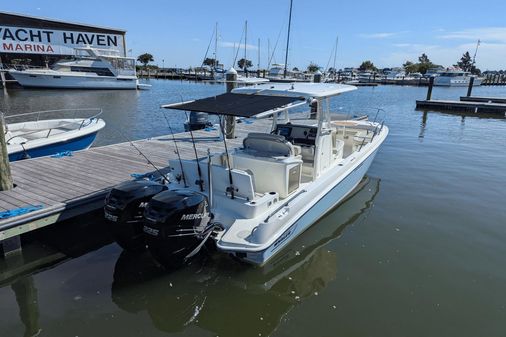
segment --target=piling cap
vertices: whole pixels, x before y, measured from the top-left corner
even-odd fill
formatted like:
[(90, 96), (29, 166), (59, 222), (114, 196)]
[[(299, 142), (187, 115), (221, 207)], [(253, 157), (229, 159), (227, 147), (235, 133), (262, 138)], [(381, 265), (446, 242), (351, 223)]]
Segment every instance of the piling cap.
[(237, 71), (233, 68), (235, 67), (231, 67), (226, 73), (227, 75), (229, 74), (233, 74), (237, 75)]

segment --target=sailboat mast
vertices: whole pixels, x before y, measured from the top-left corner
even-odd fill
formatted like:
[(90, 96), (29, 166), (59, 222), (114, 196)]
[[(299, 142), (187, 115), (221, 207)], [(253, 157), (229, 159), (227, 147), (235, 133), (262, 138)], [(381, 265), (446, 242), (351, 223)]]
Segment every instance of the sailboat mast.
[(270, 53), (270, 39), (268, 39), (268, 48), (267, 46), (268, 50), (267, 55), (268, 62), (267, 69), (270, 69), (270, 62), (271, 58)]
[(244, 48), (244, 66), (243, 64), (244, 73), (247, 74), (247, 19), (245, 22), (245, 31)]
[(334, 69), (334, 78), (335, 78), (337, 73), (336, 64), (336, 60), (338, 44), (338, 36), (336, 36), (336, 41), (334, 53), (333, 67)]
[(288, 24), (287, 43), (286, 48), (285, 59), (284, 76), (282, 77), (286, 78), (287, 74), (288, 55), (289, 45), (290, 36), (291, 24), (292, 10), (293, 0), (290, 0), (289, 20)]
[(258, 59), (257, 70), (260, 71), (260, 38), (258, 38)]
[(215, 71), (218, 66), (217, 52), (218, 38), (218, 22), (216, 22), (215, 29), (215, 38), (214, 55), (214, 63)]

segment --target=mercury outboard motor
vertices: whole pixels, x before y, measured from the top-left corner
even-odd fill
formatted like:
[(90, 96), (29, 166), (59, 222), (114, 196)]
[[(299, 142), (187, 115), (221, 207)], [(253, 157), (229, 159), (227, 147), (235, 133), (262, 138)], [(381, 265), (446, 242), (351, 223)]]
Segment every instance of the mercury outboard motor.
[(145, 249), (146, 245), (143, 234), (143, 215), (147, 202), (155, 195), (167, 189), (167, 186), (157, 182), (145, 180), (136, 180), (122, 183), (114, 187), (110, 192), (106, 198), (104, 207), (105, 217), (109, 222), (111, 231), (117, 243), (124, 249), (130, 251), (141, 251)]
[(204, 129), (209, 126), (212, 126), (212, 123), (210, 123), (208, 114), (207, 113), (199, 112), (190, 112), (189, 116), (189, 120), (184, 124), (185, 131), (191, 131)]
[(212, 227), (209, 223), (210, 218), (208, 210), (208, 202), (206, 196), (191, 190), (183, 189), (179, 190), (165, 191), (158, 194), (151, 199), (146, 207), (144, 214), (145, 223), (144, 230), (147, 245), (149, 250), (156, 260), (164, 266), (168, 268), (175, 268), (180, 266), (198, 252), (212, 232)]

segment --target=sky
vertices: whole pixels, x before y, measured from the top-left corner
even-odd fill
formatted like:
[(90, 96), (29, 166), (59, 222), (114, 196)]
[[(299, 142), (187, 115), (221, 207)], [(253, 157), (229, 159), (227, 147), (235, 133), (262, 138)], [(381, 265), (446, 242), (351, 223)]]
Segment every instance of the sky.
[[(338, 37), (336, 68), (359, 66), (362, 61), (370, 60), (378, 67), (389, 67), (400, 66), (407, 60), (416, 61), (420, 54), (425, 52), (434, 63), (449, 66), (457, 62), (466, 50), (473, 55), (478, 39), (482, 40), (476, 58), (476, 66), (482, 70), (506, 69), (506, 0), (462, 1), (425, 0), (421, 1), (369, 1), (293, 0), (292, 25), (288, 61), (289, 67), (306, 68), (309, 63), (313, 62), (324, 68), (333, 65), (332, 53)], [(217, 21), (219, 29), (218, 58), (228, 69), (232, 65), (236, 53), (234, 48), (239, 42), (243, 33), (244, 21), (248, 20), (247, 57), (256, 66), (258, 62), (258, 42), (260, 38), (260, 67), (267, 67), (269, 41), (273, 61), (284, 64), (289, 6), (289, 0), (266, 0), (244, 1), (216, 0), (209, 1), (187, 0), (182, 1), (164, 0), (135, 1), (99, 0), (71, 1), (66, 0), (0, 0), (0, 11), (4, 11), (117, 28), (127, 30), (127, 48), (132, 50), (130, 55), (135, 56), (147, 52), (154, 55), (156, 65), (168, 67), (185, 67), (201, 65)], [(238, 58), (244, 57), (243, 46)]]

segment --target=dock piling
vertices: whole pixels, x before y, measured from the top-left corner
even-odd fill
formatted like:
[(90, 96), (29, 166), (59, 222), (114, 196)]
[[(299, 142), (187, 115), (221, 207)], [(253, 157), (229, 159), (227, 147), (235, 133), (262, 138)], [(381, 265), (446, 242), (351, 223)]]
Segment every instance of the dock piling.
[(427, 94), (426, 100), (429, 101), (431, 100), (433, 86), (435, 77), (433, 76), (431, 76), (429, 80), (429, 82)]
[[(237, 86), (237, 79), (238, 75), (236, 69), (232, 68), (227, 71), (226, 76), (226, 92), (229, 93)], [(227, 139), (231, 139), (235, 138), (235, 117), (233, 116), (225, 116), (225, 125), (224, 127), (225, 131), (225, 135), (224, 135)]]
[(6, 145), (5, 134), (6, 126), (2, 112), (0, 112), (0, 191), (4, 191), (9, 190), (13, 188), (13, 183), (10, 168), (8, 153)]
[(6, 239), (1, 242), (0, 243), (1, 253), (0, 255), (6, 257), (16, 255), (22, 251), (21, 244), (21, 240), (19, 235), (16, 235), (16, 236)]
[(470, 97), (472, 92), (474, 81), (475, 78), (474, 77), (470, 77), (470, 79), (468, 87), (467, 94), (467, 95), (465, 96)]

